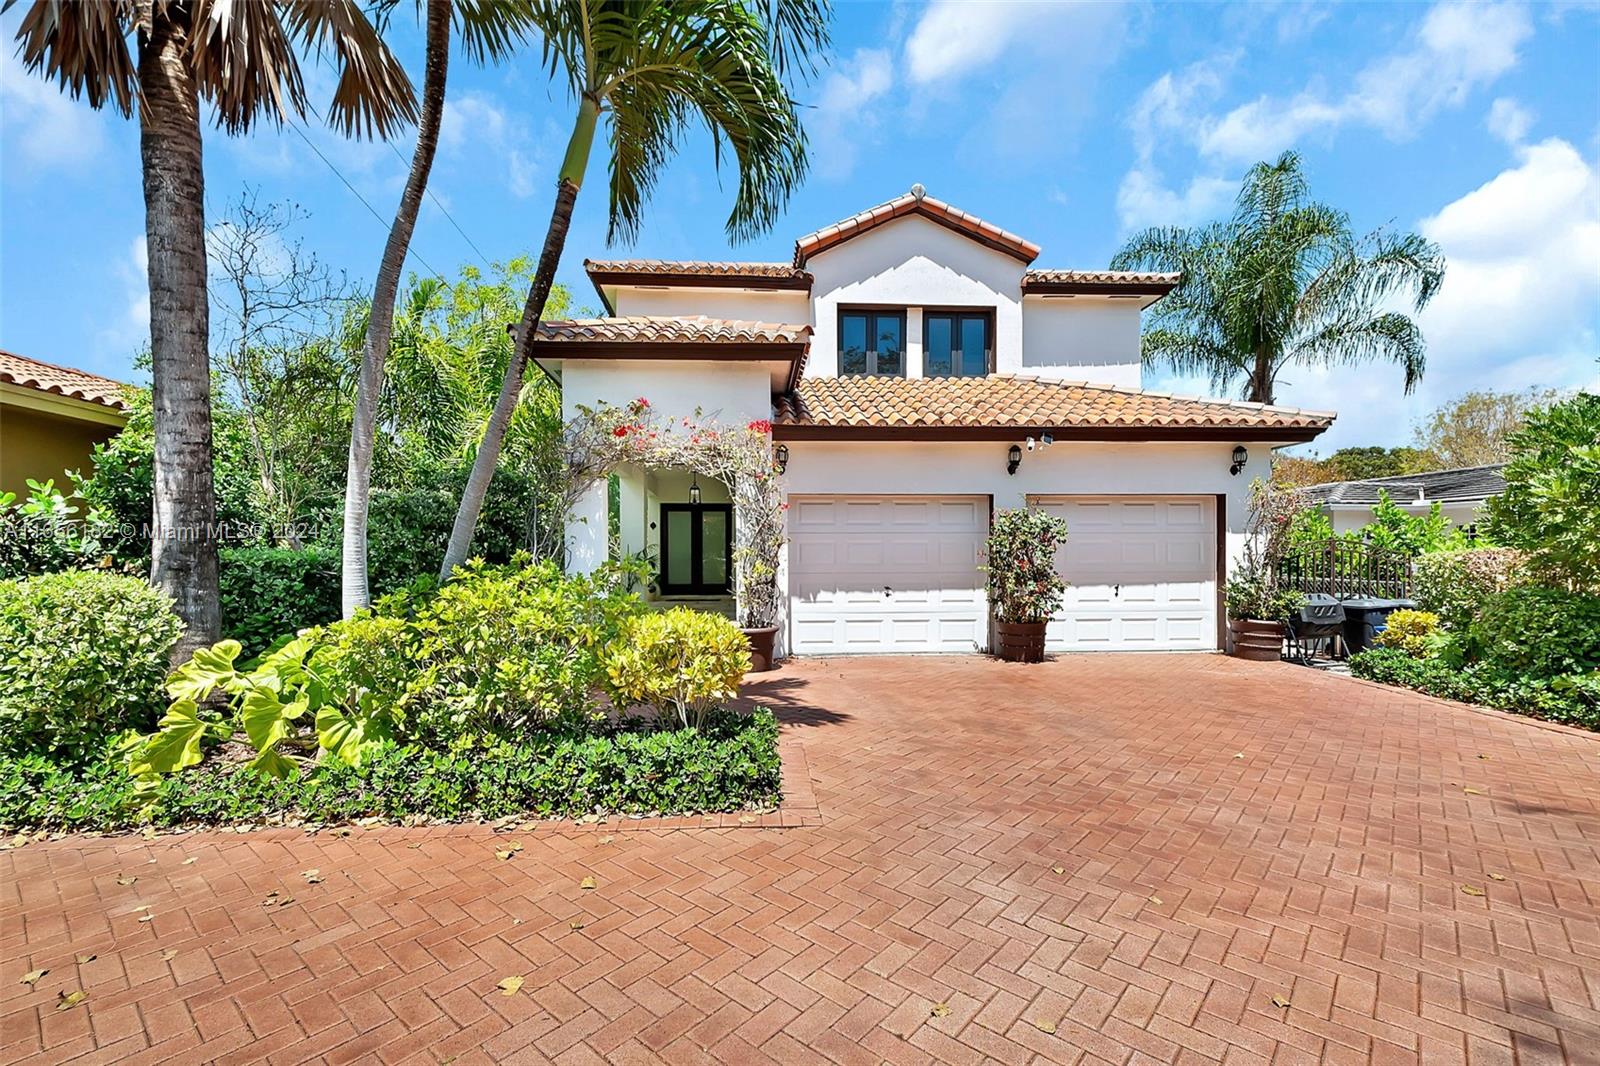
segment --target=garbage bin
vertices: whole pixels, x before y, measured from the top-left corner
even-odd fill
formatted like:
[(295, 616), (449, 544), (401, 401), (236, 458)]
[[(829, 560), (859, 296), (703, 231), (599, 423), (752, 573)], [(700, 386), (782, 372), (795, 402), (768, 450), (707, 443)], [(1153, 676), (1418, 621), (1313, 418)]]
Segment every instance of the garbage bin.
[(1344, 639), (1348, 655), (1374, 646), (1376, 635), (1385, 628), (1387, 616), (1395, 610), (1415, 608), (1415, 601), (1407, 599), (1370, 597), (1358, 597), (1341, 601), (1345, 612)]

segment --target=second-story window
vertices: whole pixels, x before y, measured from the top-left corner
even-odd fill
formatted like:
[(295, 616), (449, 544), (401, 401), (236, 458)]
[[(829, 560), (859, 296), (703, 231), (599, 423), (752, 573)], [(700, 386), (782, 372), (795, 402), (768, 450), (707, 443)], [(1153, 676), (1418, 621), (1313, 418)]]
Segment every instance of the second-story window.
[(991, 372), (993, 362), (992, 317), (986, 312), (959, 312), (927, 311), (924, 315), (924, 375), (929, 377), (948, 376), (983, 376)]
[(856, 374), (894, 376), (903, 376), (905, 372), (905, 315), (903, 311), (869, 311), (845, 310), (840, 313), (839, 346), (839, 373), (843, 375)]

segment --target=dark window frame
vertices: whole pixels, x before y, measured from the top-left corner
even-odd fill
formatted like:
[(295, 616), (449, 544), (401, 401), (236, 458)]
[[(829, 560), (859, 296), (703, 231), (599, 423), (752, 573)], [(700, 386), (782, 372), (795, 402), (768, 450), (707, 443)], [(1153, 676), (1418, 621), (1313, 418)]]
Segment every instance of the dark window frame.
[[(839, 307), (837, 319), (837, 354), (839, 375), (856, 374), (863, 376), (873, 376), (906, 377), (908, 356), (907, 347), (907, 310), (903, 308), (857, 307)], [(844, 321), (847, 316), (863, 316), (868, 320), (866, 334), (869, 346), (866, 352), (868, 369), (864, 372), (846, 372), (843, 366), (844, 354)], [(899, 353), (900, 369), (893, 373), (884, 373), (877, 370), (878, 353), (875, 344), (877, 336), (876, 321), (881, 318), (895, 318), (899, 321), (901, 349)]]
[[(971, 377), (995, 374), (995, 335), (996, 329), (995, 314), (992, 309), (972, 308), (925, 308), (922, 315), (922, 369), (924, 377)], [(962, 350), (961, 345), (961, 322), (967, 319), (975, 319), (984, 322), (986, 344), (983, 375), (960, 373)], [(932, 373), (929, 368), (929, 333), (930, 319), (942, 318), (951, 320), (951, 371), (947, 373)]]
[[(732, 503), (664, 503), (659, 504), (660, 542), (660, 570), (658, 583), (662, 596), (684, 595), (721, 596), (731, 593), (732, 569), (733, 520)], [(685, 512), (691, 515), (690, 538), (691, 581), (686, 584), (673, 584), (668, 581), (670, 530), (669, 513)], [(721, 585), (705, 583), (703, 576), (704, 557), (704, 528), (703, 515), (708, 512), (720, 512), (724, 514), (725, 542), (724, 546), (725, 578)]]

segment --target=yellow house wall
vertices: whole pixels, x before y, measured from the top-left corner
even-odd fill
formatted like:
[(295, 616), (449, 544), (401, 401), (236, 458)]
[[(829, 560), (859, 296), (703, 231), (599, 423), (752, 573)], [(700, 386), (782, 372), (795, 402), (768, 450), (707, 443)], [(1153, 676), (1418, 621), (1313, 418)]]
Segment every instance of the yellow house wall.
[(118, 426), (83, 421), (0, 403), (0, 492), (13, 491), (20, 499), (28, 494), (27, 479), (43, 482), (53, 478), (58, 489), (67, 487), (67, 470), (80, 470), (87, 473), (92, 469), (91, 452), (94, 444), (107, 440), (118, 431)]

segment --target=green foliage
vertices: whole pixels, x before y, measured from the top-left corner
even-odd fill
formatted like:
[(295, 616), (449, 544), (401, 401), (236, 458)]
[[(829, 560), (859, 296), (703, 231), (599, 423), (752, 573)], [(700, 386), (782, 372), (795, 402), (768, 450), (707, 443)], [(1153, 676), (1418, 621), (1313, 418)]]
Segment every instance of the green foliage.
[(1465, 533), (1443, 516), (1439, 502), (1432, 503), (1427, 514), (1414, 516), (1395, 503), (1386, 491), (1380, 489), (1378, 503), (1374, 506), (1372, 522), (1358, 530), (1349, 532), (1346, 536), (1366, 541), (1376, 547), (1413, 559), (1431, 552), (1463, 550), (1470, 545)]
[(1552, 582), (1600, 590), (1600, 395), (1582, 392), (1569, 400), (1527, 413), (1524, 427), (1509, 438), (1513, 455), (1504, 470), (1506, 491), (1489, 502), (1488, 532), (1499, 543), (1527, 551), (1531, 566)]
[(1215, 388), (1239, 387), (1247, 399), (1272, 403), (1278, 375), (1285, 366), (1342, 367), (1380, 359), (1403, 368), (1405, 392), (1411, 392), (1425, 369), (1425, 341), (1414, 320), (1391, 308), (1403, 301), (1419, 312), (1439, 289), (1445, 272), (1440, 248), (1417, 235), (1377, 231), (1358, 238), (1346, 213), (1312, 200), (1298, 154), (1287, 152), (1273, 162), (1260, 162), (1247, 174), (1231, 219), (1192, 229), (1156, 228), (1134, 235), (1112, 261), (1112, 269), (1179, 271), (1183, 279), (1174, 291), (1151, 308), (1142, 337), (1145, 360), (1169, 365), (1180, 374), (1208, 374)]
[(1068, 535), (1067, 523), (1060, 517), (1038, 509), (999, 510), (994, 516), (986, 547), (988, 597), (997, 620), (1010, 623), (1035, 623), (1047, 621), (1062, 606), (1067, 585), (1056, 564), (1057, 551), (1064, 545)]
[(223, 634), (240, 642), (247, 660), (267, 649), (279, 636), (337, 620), (341, 614), (338, 556), (324, 549), (310, 548), (300, 550), (254, 546), (221, 550), (219, 557)]
[(1551, 678), (1561, 675), (1587, 672), (1600, 668), (1600, 596), (1548, 586), (1523, 585), (1510, 587), (1489, 599), (1470, 627), (1471, 644), (1478, 657), (1500, 669), (1532, 678)]
[(1433, 469), (1462, 468), (1506, 462), (1511, 456), (1510, 437), (1522, 428), (1529, 411), (1548, 406), (1563, 399), (1561, 390), (1534, 387), (1522, 392), (1471, 391), (1436, 409), (1414, 428), (1417, 447), (1438, 458)]
[(450, 741), (472, 740), (484, 734), (511, 736), (558, 719), (585, 716), (591, 708), (590, 695), (603, 681), (602, 652), (617, 639), (626, 621), (643, 609), (637, 596), (627, 591), (627, 568), (611, 564), (590, 575), (564, 576), (551, 561), (527, 567), (521, 560), (505, 568), (470, 562), (433, 596), (416, 607), (409, 627), (417, 672), (410, 689), (420, 709), (417, 727), (422, 734)]
[(777, 721), (767, 709), (746, 716), (716, 711), (699, 730), (657, 731), (632, 721), (585, 731), (540, 733), (469, 752), (448, 752), (391, 743), (377, 744), (357, 766), (329, 759), (290, 779), (264, 778), (241, 767), (212, 761), (186, 773), (161, 779), (147, 800), (113, 754), (78, 769), (39, 756), (0, 756), (0, 827), (121, 829), (147, 819), (159, 826), (259, 822), (278, 817), (333, 821), (372, 816), (394, 819), (418, 816), (448, 820), (531, 815), (576, 817), (588, 814), (685, 814), (771, 805), (779, 799), (780, 769)]
[(1437, 614), (1443, 628), (1464, 634), (1487, 600), (1510, 585), (1522, 568), (1524, 557), (1519, 550), (1502, 548), (1479, 548), (1474, 549), (1428, 553), (1416, 560), (1413, 576), (1413, 593), (1421, 609)]
[(168, 598), (135, 577), (83, 571), (42, 575), (18, 581), (0, 581), (0, 747), (14, 752), (34, 751), (72, 760), (98, 748), (105, 738), (128, 728), (147, 728), (155, 721), (169, 654), (182, 629)]
[(1385, 628), (1377, 635), (1376, 642), (1381, 647), (1400, 650), (1414, 657), (1422, 657), (1430, 651), (1432, 637), (1439, 625), (1439, 617), (1431, 612), (1409, 609), (1402, 609), (1391, 612), (1386, 619)]
[(719, 615), (680, 607), (627, 619), (618, 638), (606, 649), (604, 661), (609, 691), (617, 707), (653, 706), (662, 717), (675, 717), (684, 728), (699, 728), (710, 710), (734, 698), (751, 661), (746, 637), (730, 620)]
[(0, 494), (0, 578), (18, 578), (70, 569), (108, 568), (114, 561), (105, 558), (101, 541), (107, 531), (105, 518), (96, 512), (79, 519), (79, 508), (57, 489), (52, 478), (42, 483), (28, 478), (29, 494), (20, 503), (12, 492)]
[(1416, 658), (1401, 650), (1381, 647), (1360, 652), (1350, 657), (1349, 665), (1354, 676), (1388, 684), (1400, 685), (1446, 699), (1472, 703), (1593, 730), (1600, 730), (1600, 673), (1574, 673), (1545, 678), (1523, 676), (1484, 662), (1460, 666), (1444, 658)]
[(1226, 583), (1224, 592), (1227, 615), (1230, 620), (1248, 620), (1285, 621), (1304, 604), (1305, 598), (1299, 591), (1278, 587), (1267, 571), (1240, 568), (1237, 575)]

